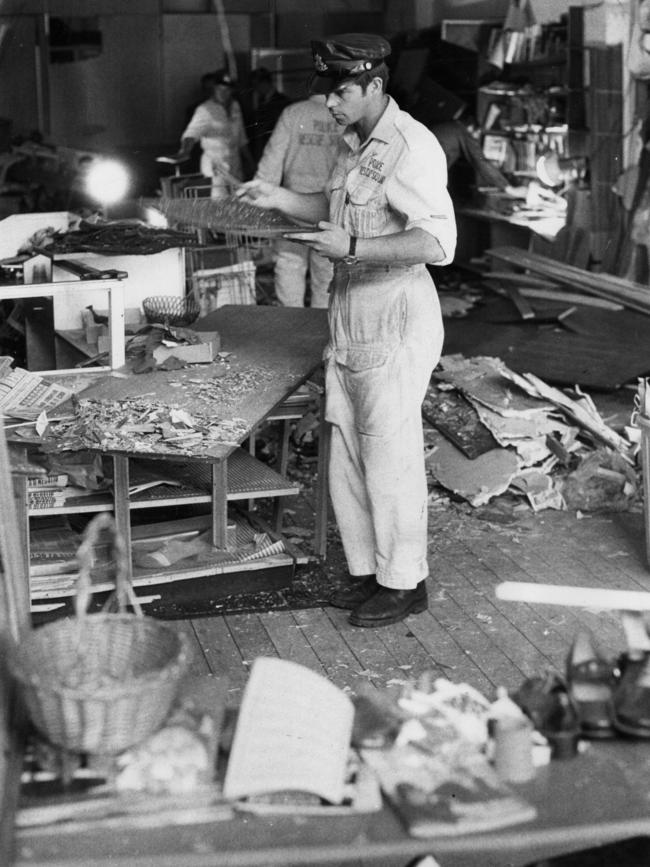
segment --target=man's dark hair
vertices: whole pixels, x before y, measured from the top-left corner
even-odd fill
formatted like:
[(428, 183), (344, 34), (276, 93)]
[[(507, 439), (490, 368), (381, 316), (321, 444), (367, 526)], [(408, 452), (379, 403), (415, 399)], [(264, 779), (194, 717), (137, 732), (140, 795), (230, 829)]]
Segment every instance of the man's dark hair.
[(382, 62), (371, 70), (365, 71), (354, 78), (354, 83), (359, 84), (363, 92), (365, 93), (370, 82), (375, 78), (381, 78), (383, 88), (385, 91), (389, 76), (389, 70), (387, 65)]

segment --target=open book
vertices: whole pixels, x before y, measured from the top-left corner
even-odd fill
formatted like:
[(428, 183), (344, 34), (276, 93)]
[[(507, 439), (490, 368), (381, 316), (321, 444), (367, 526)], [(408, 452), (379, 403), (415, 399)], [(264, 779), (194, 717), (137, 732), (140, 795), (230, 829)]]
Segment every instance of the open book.
[(312, 794), (331, 804), (341, 804), (345, 796), (354, 708), (348, 696), (322, 676), (301, 665), (280, 659), (261, 657), (254, 661), (244, 693), (224, 781), (223, 793), (227, 799), (237, 799), (277, 792), (299, 792)]

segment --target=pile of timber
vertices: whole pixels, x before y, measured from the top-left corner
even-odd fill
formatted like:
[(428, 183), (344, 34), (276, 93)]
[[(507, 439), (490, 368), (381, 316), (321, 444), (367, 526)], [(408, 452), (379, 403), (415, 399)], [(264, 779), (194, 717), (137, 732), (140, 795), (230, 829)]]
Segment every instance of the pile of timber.
[(512, 246), (504, 246), (487, 250), (487, 254), (494, 260), (526, 271), (551, 281), (561, 287), (566, 287), (616, 303), (628, 308), (650, 315), (650, 287), (609, 274), (591, 272), (553, 259), (543, 255), (530, 252)]

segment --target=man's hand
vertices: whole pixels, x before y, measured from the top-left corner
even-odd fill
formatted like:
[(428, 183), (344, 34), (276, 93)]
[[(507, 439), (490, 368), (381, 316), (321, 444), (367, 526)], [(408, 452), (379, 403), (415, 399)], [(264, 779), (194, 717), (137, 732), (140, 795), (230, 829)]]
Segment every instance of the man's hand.
[(279, 208), (281, 205), (281, 196), (282, 188), (268, 182), (257, 179), (253, 179), (240, 185), (235, 191), (235, 195), (245, 201), (265, 209)]
[(297, 232), (283, 235), (288, 240), (298, 241), (305, 244), (324, 257), (335, 260), (343, 258), (348, 254), (350, 242), (350, 235), (346, 230), (335, 224), (327, 221), (319, 221), (318, 228), (322, 231), (316, 232), (303, 233)]

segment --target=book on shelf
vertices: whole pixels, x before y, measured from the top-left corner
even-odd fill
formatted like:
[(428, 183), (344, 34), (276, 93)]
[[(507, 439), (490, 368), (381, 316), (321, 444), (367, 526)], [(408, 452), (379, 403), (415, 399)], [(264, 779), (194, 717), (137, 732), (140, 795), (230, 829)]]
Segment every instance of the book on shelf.
[(347, 695), (323, 676), (293, 662), (274, 658), (260, 657), (255, 660), (243, 695), (225, 776), (223, 790), (225, 798), (236, 800), (291, 793), (314, 797), (332, 805), (340, 805), (345, 798), (354, 710), (353, 703)]
[(29, 509), (41, 509), (54, 508), (72, 505), (81, 505), (90, 497), (101, 498), (101, 492), (89, 490), (85, 488), (70, 485), (60, 488), (41, 488), (29, 490), (27, 496)]
[(69, 477), (66, 473), (47, 473), (49, 474), (28, 477), (27, 484), (27, 488), (28, 492), (38, 491), (45, 489), (51, 489), (64, 488), (68, 485)]

